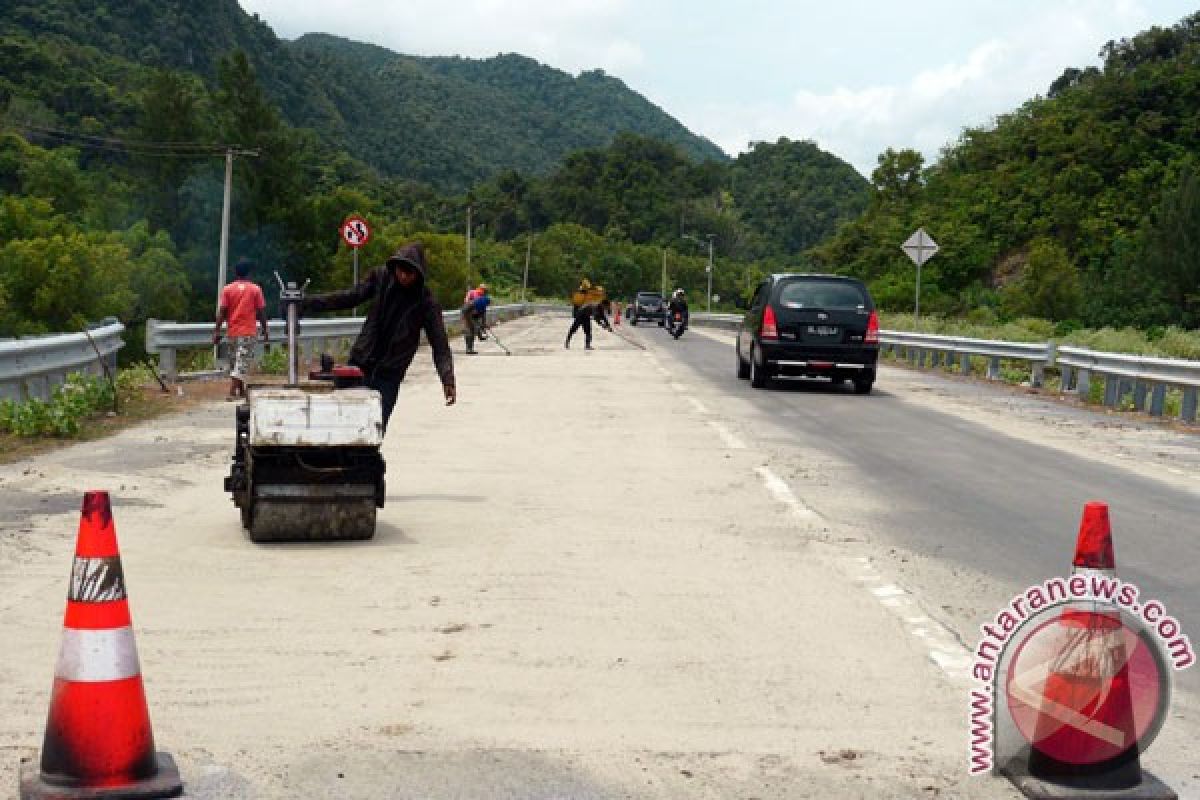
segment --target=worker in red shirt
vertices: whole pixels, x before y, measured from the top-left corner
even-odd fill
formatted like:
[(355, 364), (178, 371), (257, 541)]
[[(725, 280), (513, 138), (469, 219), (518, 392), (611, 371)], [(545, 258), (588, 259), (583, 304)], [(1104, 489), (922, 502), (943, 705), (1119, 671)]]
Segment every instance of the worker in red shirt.
[(268, 322), (265, 312), (265, 300), (261, 288), (248, 278), (253, 265), (250, 260), (243, 258), (234, 267), (236, 279), (222, 289), (212, 340), (215, 346), (220, 340), (222, 323), (228, 323), (230, 369), (231, 382), (227, 401), (245, 396), (245, 378), (252, 367), (256, 345), (256, 322), (260, 325), (263, 342), (269, 341)]

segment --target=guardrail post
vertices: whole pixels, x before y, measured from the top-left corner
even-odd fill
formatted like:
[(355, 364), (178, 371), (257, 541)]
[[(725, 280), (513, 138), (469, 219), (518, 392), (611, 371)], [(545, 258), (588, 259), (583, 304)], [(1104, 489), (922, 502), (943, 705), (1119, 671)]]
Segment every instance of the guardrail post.
[(1000, 380), (1000, 358), (994, 356), (989, 359), (987, 371), (987, 378), (990, 380)]
[(917, 366), (922, 369), (926, 367), (927, 357), (927, 351), (924, 349), (919, 349), (917, 352), (917, 357), (918, 361)]
[(1150, 414), (1157, 417), (1163, 416), (1164, 411), (1166, 388), (1166, 384), (1156, 384), (1151, 392), (1150, 409)]
[(1031, 379), (1030, 384), (1033, 388), (1040, 388), (1044, 386), (1045, 370), (1045, 364), (1041, 362), (1034, 362), (1032, 365)]
[(1133, 383), (1134, 400), (1135, 410), (1140, 411), (1145, 411), (1148, 391), (1148, 386), (1142, 381), (1138, 380)]
[(1116, 376), (1106, 375), (1105, 380), (1104, 405), (1114, 409), (1118, 407), (1121, 395), (1120, 386), (1121, 382)]
[(971, 373), (971, 358), (969, 353), (964, 352), (961, 353), (959, 358), (960, 362), (960, 370), (962, 374), (967, 375)]
[(160, 348), (158, 353), (159, 357), (159, 370), (164, 380), (172, 383), (177, 382), (177, 375), (176, 352), (174, 348)]
[(1184, 389), (1180, 417), (1183, 421), (1191, 423), (1196, 422), (1197, 410), (1197, 396), (1200, 391), (1194, 387), (1188, 387)]
[(914, 347), (906, 346), (906, 355), (910, 365), (917, 366), (918, 352)]
[(1065, 393), (1070, 391), (1073, 387), (1074, 371), (1072, 367), (1063, 364), (1060, 368), (1060, 390)]
[(1090, 393), (1090, 374), (1087, 369), (1079, 368), (1078, 375), (1075, 384), (1078, 397), (1084, 402), (1087, 403)]

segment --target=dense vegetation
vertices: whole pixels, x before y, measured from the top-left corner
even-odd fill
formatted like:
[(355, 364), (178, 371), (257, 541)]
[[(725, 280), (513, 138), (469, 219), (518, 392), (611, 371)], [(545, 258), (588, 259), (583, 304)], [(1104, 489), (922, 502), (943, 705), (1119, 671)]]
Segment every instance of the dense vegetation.
[(616, 79), (594, 70), (575, 77), (514, 54), (484, 60), (412, 57), (326, 35), (307, 35), (294, 42), (279, 40), (264, 22), (243, 12), (235, 0), (123, 0), (117, 3), (74, 0), (10, 1), (0, 19), (0, 100), (18, 100), (20, 114), (74, 129), (85, 125), (108, 131), (123, 127), (137, 114), (136, 98), (160, 68), (188, 73), (212, 88), (222, 59), (237, 50), (244, 52), (266, 95), (288, 124), (309, 130), (326, 151), (349, 153), (385, 176), (417, 180), (443, 190), (461, 191), (508, 168), (544, 174), (575, 149), (605, 145), (619, 131), (632, 131), (678, 145), (692, 158), (726, 160), (718, 147), (696, 135)]
[(925, 226), (943, 248), (923, 272), (922, 308), (969, 314), (980, 320), (1036, 315), (1072, 325), (1200, 326), (1200, 94), (1200, 17), (1197, 13), (1170, 29), (1157, 28), (1103, 48), (1104, 68), (1068, 69), (1047, 91), (985, 129), (968, 129), (928, 168), (914, 151), (886, 151), (872, 177), (874, 189), (867, 213), (814, 250), (815, 259), (824, 266), (870, 278), (883, 304), (911, 309), (915, 271), (896, 247), (917, 226)]
[[(364, 267), (379, 263), (404, 238), (423, 238), (433, 263), (432, 284), (444, 304), (455, 304), (465, 283), (485, 277), (515, 293), (528, 255), (531, 291), (561, 298), (586, 273), (618, 295), (660, 285), (665, 267), (670, 284), (703, 289), (707, 252), (685, 236), (715, 239), (715, 291), (734, 298), (770, 258), (782, 263), (804, 243), (818, 241), (865, 208), (867, 184), (849, 166), (805, 143), (762, 144), (735, 162), (693, 158), (676, 144), (635, 133), (634, 113), (644, 101), (598, 73), (574, 79), (515, 56), (474, 63), (460, 59), (429, 60), (422, 68), (488, 95), (512, 85), (543, 97), (542, 103), (519, 103), (527, 114), (554, 105), (559, 129), (589, 130), (589, 108), (607, 108), (616, 134), (607, 146), (574, 151), (545, 175), (509, 167), (464, 194), (448, 194), (421, 171), (391, 177), (334, 146), (319, 124), (332, 118), (315, 109), (309, 128), (290, 125), (284, 107), (289, 103), (322, 103), (344, 87), (342, 72), (406, 70), (414, 63), (380, 48), (309, 35), (291, 50), (230, 3), (218, 2), (197, 28), (198, 4), (73, 7), (61, 1), (19, 6), (0, 23), (0, 96), (7, 130), (0, 137), (0, 335), (72, 330), (86, 321), (113, 314), (135, 328), (148, 317), (206, 319), (215, 298), (226, 142), (235, 144), (230, 260), (247, 255), (263, 265), (256, 278), (270, 283), (270, 269), (313, 280), (316, 289), (345, 285), (351, 278), (350, 254), (338, 243), (337, 225), (349, 213), (365, 214), (377, 230), (362, 256)], [(378, 158), (395, 157), (402, 142), (432, 167), (495, 170), (479, 160), (441, 150), (458, 109), (420, 106), (426, 125), (381, 129)], [(267, 87), (282, 82), (289, 57), (316, 58), (326, 84), (277, 101)], [(808, 185), (813, 191), (776, 206), (773, 192)], [(464, 232), (469, 207), (475, 226), (469, 263)], [(211, 55), (224, 41), (259, 50)]]
[[(225, 149), (235, 142), (230, 259), (254, 257), (264, 284), (273, 268), (328, 289), (351, 281), (351, 255), (337, 240), (337, 224), (349, 213), (365, 214), (376, 230), (361, 262), (374, 266), (404, 239), (422, 238), (431, 257), (433, 289), (452, 307), (468, 282), (486, 278), (509, 297), (518, 293), (527, 263), (532, 293), (562, 298), (584, 274), (623, 297), (639, 289), (681, 285), (702, 305), (711, 236), (714, 292), (728, 305), (768, 270), (818, 267), (865, 277), (885, 309), (911, 309), (914, 272), (898, 245), (920, 224), (943, 246), (924, 271), (922, 308), (988, 323), (1037, 315), (1059, 328), (1140, 325), (1156, 336), (1171, 326), (1200, 326), (1200, 182), (1200, 42), (1196, 18), (1106, 46), (1104, 69), (1068, 70), (1048, 91), (986, 129), (969, 129), (930, 166), (915, 151), (885, 151), (870, 181), (807, 141), (761, 142), (730, 162), (614, 80), (596, 72), (574, 78), (514, 55), (484, 61), (412, 58), (322, 35), (284, 43), (232, 1), (88, 4), (49, 0), (35, 5), (18, 1), (0, 25), (0, 336), (67, 330), (112, 314), (136, 329), (125, 357), (139, 357), (136, 327), (147, 318), (209, 319), (215, 299)], [(374, 76), (365, 95), (350, 90), (362, 75)], [(464, 234), (468, 215), (473, 223), (471, 253)]]

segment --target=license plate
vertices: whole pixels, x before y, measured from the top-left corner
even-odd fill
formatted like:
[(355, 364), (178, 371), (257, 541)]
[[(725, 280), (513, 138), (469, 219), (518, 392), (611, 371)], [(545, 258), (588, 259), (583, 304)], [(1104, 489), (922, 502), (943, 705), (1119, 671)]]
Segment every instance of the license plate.
[(813, 326), (811, 325), (807, 327), (807, 333), (820, 336), (832, 336), (840, 334), (840, 328), (837, 326), (827, 326), (821, 325)]

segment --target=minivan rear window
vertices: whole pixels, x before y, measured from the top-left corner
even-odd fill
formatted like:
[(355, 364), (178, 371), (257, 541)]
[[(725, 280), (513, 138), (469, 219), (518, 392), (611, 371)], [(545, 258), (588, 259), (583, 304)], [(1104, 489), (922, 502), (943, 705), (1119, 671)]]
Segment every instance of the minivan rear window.
[(859, 285), (844, 281), (806, 279), (786, 282), (781, 289), (779, 299), (780, 304), (792, 308), (863, 309), (868, 306), (868, 300), (863, 289)]

